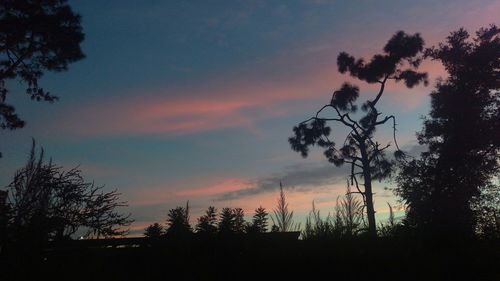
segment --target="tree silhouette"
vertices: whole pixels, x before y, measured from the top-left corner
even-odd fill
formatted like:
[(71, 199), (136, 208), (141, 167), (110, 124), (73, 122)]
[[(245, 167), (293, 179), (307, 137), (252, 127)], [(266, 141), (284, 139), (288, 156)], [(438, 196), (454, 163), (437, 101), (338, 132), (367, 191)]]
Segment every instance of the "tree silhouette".
[(164, 233), (163, 232), (163, 226), (158, 223), (154, 223), (145, 228), (144, 235), (145, 237), (152, 238), (157, 238), (161, 237)]
[[(330, 103), (324, 106), (311, 118), (301, 123), (293, 128), (294, 135), (288, 139), (293, 150), (300, 153), (304, 157), (308, 157), (309, 147), (317, 145), (325, 149), (324, 154), (329, 161), (337, 166), (348, 164), (351, 169), (351, 182), (357, 189), (357, 193), (362, 194), (368, 220), (368, 231), (371, 236), (376, 236), (376, 225), (373, 199), (372, 180), (382, 180), (391, 174), (392, 163), (386, 158), (385, 151), (391, 143), (381, 146), (374, 138), (375, 129), (391, 121), (394, 132), (394, 143), (398, 152), (396, 156), (401, 156), (395, 137), (396, 123), (395, 118), (392, 114), (380, 119), (381, 114), (376, 107), (385, 90), (387, 82), (391, 80), (398, 82), (402, 80), (409, 89), (422, 82), (427, 85), (427, 74), (416, 71), (421, 61), (424, 42), (419, 34), (409, 35), (399, 30), (388, 42), (383, 49), (384, 53), (375, 55), (367, 62), (362, 59), (356, 59), (352, 56), (344, 52), (338, 54), (337, 63), (339, 72), (346, 73), (362, 81), (380, 85), (379, 90), (375, 97), (362, 104), (363, 117), (356, 121), (354, 115), (359, 107), (355, 103), (359, 95), (359, 87), (346, 83), (333, 93)], [(346, 127), (349, 132), (339, 147), (333, 140), (329, 138), (332, 129), (326, 124), (330, 123)], [(332, 116), (326, 117), (322, 116), (328, 110)], [(335, 137), (339, 136), (338, 132)]]
[(208, 234), (212, 235), (217, 233), (217, 210), (214, 206), (209, 206), (209, 207), (206, 211), (205, 215), (201, 216), (198, 220), (196, 227), (196, 231), (199, 233)]
[(218, 225), (219, 233), (224, 234), (231, 234), (236, 232), (235, 227), (235, 221), (236, 217), (235, 213), (232, 208), (224, 207), (226, 208), (223, 208), (220, 214), (219, 224)]
[(436, 88), (431, 94), (431, 106), (430, 117), (424, 120), (424, 128), (418, 135), (419, 142), (427, 146), (429, 151), (422, 153), (421, 157), (405, 164), (397, 180), (399, 185), (397, 192), (408, 206), (407, 221), (414, 226), (440, 233), (471, 236), (475, 225), (474, 212), (471, 207), (472, 200), (479, 197), (482, 189), (492, 184), (492, 178), (499, 175), (500, 133), (500, 30), (493, 25), (488, 28), (481, 29), (476, 33), (476, 37), (471, 40), (468, 32), (462, 29), (451, 33), (443, 43), (426, 51), (427, 56), (442, 63), (450, 76), (437, 82)]
[(233, 209), (234, 217), (234, 232), (238, 234), (241, 234), (245, 232), (246, 224), (244, 218), (244, 212), (242, 208), (235, 208)]
[(173, 209), (170, 209), (167, 215), (167, 225), (168, 227), (166, 233), (167, 236), (182, 237), (192, 233), (192, 228), (189, 223), (189, 202), (187, 202), (185, 207), (177, 207)]
[(247, 231), (249, 233), (262, 233), (267, 232), (268, 220), (268, 214), (266, 210), (261, 205), (259, 208), (255, 209), (255, 213), (251, 224), (249, 224)]
[(286, 202), (286, 198), (281, 181), (280, 183), (280, 194), (278, 199), (277, 206), (273, 211), (273, 215), (271, 217), (273, 224), (273, 232), (282, 232), (297, 231), (300, 229), (300, 225), (295, 223), (293, 220), (293, 211), (288, 211), (288, 203)]
[(114, 210), (118, 207), (126, 206), (126, 202), (120, 202), (118, 191), (105, 192), (102, 186), (97, 186), (93, 183), (85, 182), (79, 169), (75, 168), (65, 171), (60, 167), (53, 164), (52, 161), (44, 162), (43, 148), (37, 158), (36, 154), (34, 140), (27, 165), (17, 171), (11, 184), (7, 187), (9, 192), (8, 203), (11, 210), (10, 225), (16, 239), (32, 239), (40, 241), (67, 239), (78, 230), (87, 230), (86, 237), (109, 237), (127, 234), (128, 230), (123, 230), (122, 226), (128, 226), (133, 221), (128, 216), (121, 214)]
[(58, 99), (37, 84), (45, 71), (53, 71), (57, 72), (67, 70), (69, 64), (84, 58), (80, 45), (84, 38), (79, 16), (72, 11), (66, 0), (1, 0), (0, 5), (0, 128), (13, 130), (24, 126), (25, 122), (19, 118), (13, 106), (6, 103), (8, 91), (6, 84), (7, 80), (16, 79), (27, 85), (26, 92), (32, 100), (51, 102)]

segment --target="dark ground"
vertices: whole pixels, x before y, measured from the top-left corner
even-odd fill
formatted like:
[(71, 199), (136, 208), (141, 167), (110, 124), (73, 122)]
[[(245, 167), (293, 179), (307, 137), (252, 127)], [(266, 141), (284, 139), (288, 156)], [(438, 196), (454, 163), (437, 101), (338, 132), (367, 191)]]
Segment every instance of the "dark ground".
[(12, 246), (2, 257), (0, 280), (180, 280), (372, 280), (500, 280), (500, 241), (419, 241), (411, 239), (381, 238), (377, 240), (360, 239), (339, 241), (329, 240), (307, 241), (271, 238), (198, 238), (193, 239), (145, 240), (134, 247), (113, 247), (103, 248), (75, 243), (61, 246), (38, 253), (28, 249), (14, 251)]

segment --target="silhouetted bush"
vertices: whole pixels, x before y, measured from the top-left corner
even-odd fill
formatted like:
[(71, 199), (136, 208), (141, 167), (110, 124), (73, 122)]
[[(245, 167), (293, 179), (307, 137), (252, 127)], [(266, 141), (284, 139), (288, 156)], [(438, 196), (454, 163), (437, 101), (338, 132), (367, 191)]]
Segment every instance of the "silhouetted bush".
[(86, 232), (85, 236), (94, 238), (124, 235), (129, 231), (121, 227), (131, 225), (130, 215), (124, 215), (117, 212), (116, 208), (126, 206), (126, 202), (120, 202), (117, 191), (104, 192), (103, 186), (97, 186), (92, 182), (85, 182), (80, 170), (76, 168), (66, 171), (50, 162), (44, 162), (43, 148), (37, 157), (34, 140), (27, 164), (17, 171), (12, 182), (7, 186), (8, 192), (8, 206), (10, 210), (9, 223), (9, 230), (11, 234), (11, 239), (20, 243), (32, 242), (41, 243), (51, 240), (59, 240), (68, 239), (79, 230)]
[(278, 232), (299, 231), (300, 229), (300, 224), (296, 224), (293, 220), (293, 211), (288, 211), (288, 205), (285, 194), (283, 188), (281, 181), (280, 183), (280, 192), (276, 207), (273, 211), (273, 215), (271, 215), (271, 219), (273, 223), (272, 230), (274, 232)]
[(152, 238), (160, 238), (164, 233), (163, 226), (162, 226), (158, 223), (154, 223), (145, 228), (144, 235), (145, 237)]

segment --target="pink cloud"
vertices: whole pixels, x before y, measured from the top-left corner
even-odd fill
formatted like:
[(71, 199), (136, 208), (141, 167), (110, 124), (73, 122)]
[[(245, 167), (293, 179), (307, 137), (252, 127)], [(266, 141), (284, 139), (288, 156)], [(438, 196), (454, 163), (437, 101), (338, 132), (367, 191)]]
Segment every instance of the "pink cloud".
[(241, 179), (235, 178), (228, 178), (220, 182), (207, 186), (199, 188), (189, 188), (174, 192), (175, 195), (181, 197), (186, 197), (188, 198), (204, 196), (211, 196), (228, 192), (240, 190), (244, 189), (249, 187), (249, 183), (248, 180)]
[[(218, 82), (218, 85), (206, 87), (206, 85), (184, 89), (167, 89), (155, 91), (148, 93), (132, 93), (132, 97), (116, 101), (101, 101), (95, 104), (86, 105), (64, 114), (70, 118), (60, 118), (55, 127), (79, 136), (163, 134), (178, 135), (203, 132), (218, 129), (239, 127), (256, 130), (257, 123), (272, 118), (288, 115), (299, 110), (296, 101), (318, 100), (318, 106), (328, 101), (330, 93), (341, 84), (343, 80), (350, 80), (349, 77), (339, 75), (332, 65), (310, 73), (294, 74), (291, 80), (263, 81), (232, 81), (226, 84)], [(404, 104), (406, 108), (410, 109), (418, 105), (424, 95), (414, 95), (413, 99), (404, 98), (396, 99), (396, 103)], [(406, 96), (408, 92), (418, 91), (428, 93), (429, 90), (423, 91), (418, 89), (407, 90), (400, 84), (388, 86), (392, 93), (396, 91)], [(359, 83), (363, 96), (376, 92), (378, 86)]]
[(163, 89), (146, 93), (130, 93), (131, 97), (118, 100), (103, 100), (88, 104), (64, 113), (65, 118), (60, 118), (54, 123), (53, 127), (81, 136), (110, 135), (171, 134), (186, 134), (232, 127), (253, 128), (257, 122), (267, 119), (288, 114), (291, 108), (285, 104), (295, 100), (303, 100), (323, 96), (331, 88), (332, 72), (309, 75), (299, 81), (271, 82), (242, 81), (223, 83), (218, 82), (217, 86), (204, 85), (197, 87), (178, 89)]
[[(123, 99), (104, 100), (96, 101), (64, 113), (65, 118), (60, 118), (53, 127), (81, 136), (99, 136), (161, 134), (178, 135), (196, 133), (219, 129), (238, 127), (257, 131), (258, 123), (268, 119), (288, 115), (301, 110), (297, 102), (314, 100), (318, 100), (318, 106), (328, 101), (330, 93), (346, 80), (358, 84), (361, 89), (362, 99), (375, 95), (379, 85), (362, 83), (336, 71), (335, 56), (340, 50), (336, 39), (320, 38), (317, 42), (291, 49), (286, 49), (280, 54), (268, 60), (259, 60), (226, 73), (209, 81), (193, 81), (197, 84), (176, 88), (167, 88), (126, 93)], [(383, 100), (390, 100), (390, 104), (402, 111), (410, 111), (421, 104), (433, 87), (417, 87), (413, 89), (407, 89), (404, 84), (391, 82), (387, 88), (387, 92)], [(379, 52), (385, 42), (378, 38), (373, 39), (374, 34), (368, 34), (364, 40), (375, 43), (349, 50), (354, 56), (368, 58), (372, 52)], [(436, 77), (447, 75), (439, 63), (427, 61), (422, 65), (421, 70), (429, 72), (431, 83)], [(441, 31), (423, 35), (429, 46), (443, 40)], [(474, 22), (471, 15), (480, 13), (472, 10), (465, 20), (471, 26)], [(346, 43), (340, 42), (343, 50)], [(492, 8), (497, 8), (498, 4), (492, 4)], [(486, 13), (487, 18), (492, 13)]]
[(174, 189), (173, 184), (170, 184), (137, 188), (127, 191), (127, 197), (131, 206), (140, 206), (160, 204), (166, 204), (174, 202), (183, 202), (190, 200), (201, 198), (206, 199), (222, 193), (235, 191), (251, 187), (250, 180), (232, 177), (219, 179), (211, 178), (196, 179), (194, 182), (192, 180), (189, 187), (179, 182)]

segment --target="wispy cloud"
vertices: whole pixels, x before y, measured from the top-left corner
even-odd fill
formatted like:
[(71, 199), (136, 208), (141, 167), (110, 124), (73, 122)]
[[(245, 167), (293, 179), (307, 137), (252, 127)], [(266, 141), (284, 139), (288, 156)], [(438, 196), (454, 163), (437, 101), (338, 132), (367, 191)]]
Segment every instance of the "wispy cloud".
[[(166, 134), (169, 135), (180, 135), (197, 133), (220, 129), (237, 127), (255, 129), (260, 122), (273, 118), (287, 116), (300, 111), (302, 102), (316, 100), (319, 104), (328, 101), (330, 93), (341, 84), (344, 79), (348, 80), (352, 78), (339, 75), (334, 66), (323, 67), (308, 73), (290, 73), (270, 80), (254, 78), (234, 80), (228, 79), (227, 83), (223, 82), (225, 78), (221, 76), (215, 83), (174, 89), (167, 88), (148, 92), (129, 93), (126, 98), (115, 100), (97, 100), (62, 113), (53, 124), (54, 128), (81, 137)], [(413, 89), (411, 94), (400, 84), (390, 85), (388, 95), (395, 97), (394, 102), (402, 109), (410, 110), (420, 103), (428, 90), (423, 91), (421, 88)], [(376, 85), (362, 85), (362, 98), (369, 97), (369, 94), (376, 91)], [(279, 66), (286, 68), (286, 64)]]
[(281, 182), (286, 190), (303, 191), (322, 191), (326, 188), (331, 188), (332, 185), (337, 184), (343, 181), (348, 172), (346, 168), (338, 168), (330, 164), (301, 164), (292, 165), (285, 167), (283, 172), (274, 174), (270, 176), (250, 181), (251, 185), (249, 188), (235, 190), (227, 192), (217, 196), (217, 201), (233, 200), (265, 193), (274, 192), (279, 188)]

